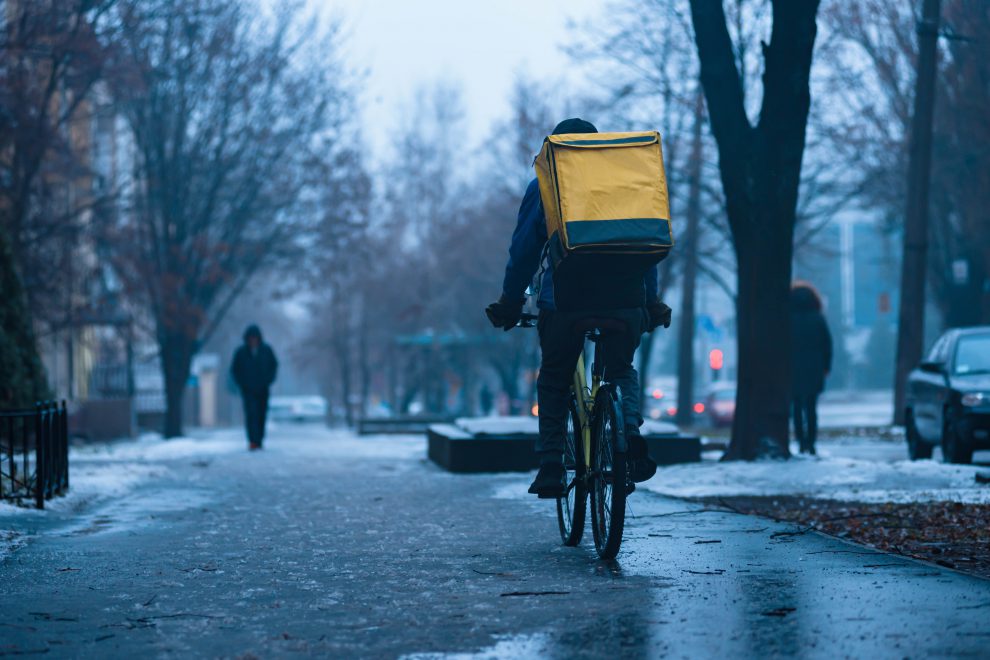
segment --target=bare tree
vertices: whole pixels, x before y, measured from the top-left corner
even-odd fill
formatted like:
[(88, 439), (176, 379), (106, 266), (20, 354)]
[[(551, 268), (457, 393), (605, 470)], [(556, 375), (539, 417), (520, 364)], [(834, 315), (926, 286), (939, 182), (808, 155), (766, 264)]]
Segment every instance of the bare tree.
[(737, 400), (732, 439), (726, 458), (751, 459), (766, 451), (788, 456), (788, 408), (790, 385), (788, 302), (800, 176), (810, 102), (809, 81), (815, 37), (818, 0), (775, 0), (772, 4), (773, 25), (770, 40), (762, 49), (765, 62), (760, 120), (754, 127), (747, 117), (742, 86), (721, 0), (691, 0), (691, 10), (709, 116), (719, 152), (719, 165), (738, 268), (738, 296), (737, 303), (739, 368)]
[(117, 271), (152, 324), (159, 350), (167, 397), (165, 436), (179, 435), (182, 427), (182, 396), (194, 354), (212, 333), (228, 307), (260, 268), (297, 255), (311, 240), (319, 215), (316, 201), (335, 152), (349, 105), (349, 76), (337, 56), (340, 36), (334, 27), (324, 36), (305, 26), (305, 17), (291, 6), (282, 6), (271, 17), (249, 3), (218, 0), (123, 0), (118, 4), (122, 37), (115, 94), (131, 130), (135, 154), (133, 178), (120, 219), (105, 234)]
[[(89, 300), (80, 294), (87, 272), (82, 272), (79, 245), (94, 212), (109, 199), (95, 187), (90, 153), (91, 91), (103, 76), (107, 52), (103, 42), (114, 30), (106, 19), (114, 0), (68, 0), (61, 2), (8, 1), (0, 9), (3, 19), (0, 31), (0, 231), (7, 246), (0, 249), (0, 258), (13, 260), (2, 267), (19, 280), (25, 303), (16, 314), (43, 333), (64, 328)], [(30, 343), (20, 350), (34, 353), (34, 330), (20, 338)]]
[[(928, 244), (926, 276), (929, 299), (940, 312), (946, 325), (972, 325), (990, 320), (990, 299), (985, 285), (990, 269), (990, 229), (983, 212), (988, 203), (987, 124), (984, 111), (990, 101), (986, 85), (977, 81), (990, 77), (990, 59), (986, 55), (986, 44), (990, 36), (990, 12), (986, 4), (953, 0), (943, 2), (942, 23), (937, 51), (934, 122), (928, 232), (917, 240)], [(821, 49), (821, 91), (833, 100), (831, 113), (819, 125), (837, 161), (847, 170), (856, 203), (886, 218), (889, 230), (901, 232), (907, 193), (908, 150), (918, 55), (915, 3), (890, 3), (879, 0), (834, 1), (823, 6), (822, 21), (825, 36)]]

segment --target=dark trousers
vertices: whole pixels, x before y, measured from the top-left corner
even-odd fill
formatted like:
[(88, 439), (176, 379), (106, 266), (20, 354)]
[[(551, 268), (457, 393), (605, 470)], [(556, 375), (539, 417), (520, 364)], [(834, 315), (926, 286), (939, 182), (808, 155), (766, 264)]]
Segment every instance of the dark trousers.
[(248, 441), (253, 444), (261, 445), (264, 438), (269, 396), (267, 392), (263, 393), (250, 393), (244, 392), (242, 396), (246, 431)]
[(558, 462), (562, 459), (573, 376), (577, 361), (584, 347), (584, 335), (574, 330), (575, 322), (586, 317), (612, 318), (625, 322), (629, 332), (609, 334), (598, 345), (598, 349), (605, 352), (605, 378), (619, 387), (626, 426), (640, 426), (643, 421), (641, 413), (639, 379), (632, 361), (646, 326), (646, 309), (636, 308), (595, 313), (541, 311), (538, 322), (542, 359), (537, 385), (539, 412), (539, 436), (536, 447), (541, 463)]
[(818, 427), (817, 416), (817, 394), (795, 396), (792, 403), (793, 419), (795, 434), (799, 442), (800, 450), (815, 453), (815, 445)]

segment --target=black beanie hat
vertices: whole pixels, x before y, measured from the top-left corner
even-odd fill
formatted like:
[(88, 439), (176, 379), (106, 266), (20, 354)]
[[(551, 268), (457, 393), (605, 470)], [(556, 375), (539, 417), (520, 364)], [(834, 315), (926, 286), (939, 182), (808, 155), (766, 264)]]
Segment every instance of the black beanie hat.
[(554, 128), (553, 135), (564, 134), (589, 133), (599, 133), (594, 125), (589, 122), (579, 118), (570, 118), (562, 121)]
[(256, 337), (260, 340), (262, 340), (262, 335), (259, 327), (255, 324), (250, 324), (246, 329), (243, 335), (243, 339), (245, 342), (251, 337)]

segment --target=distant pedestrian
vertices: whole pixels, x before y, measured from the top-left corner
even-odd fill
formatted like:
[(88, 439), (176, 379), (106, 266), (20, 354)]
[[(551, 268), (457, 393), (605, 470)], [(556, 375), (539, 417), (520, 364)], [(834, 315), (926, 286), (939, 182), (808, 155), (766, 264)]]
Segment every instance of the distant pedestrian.
[(832, 339), (823, 313), (820, 296), (813, 286), (805, 282), (797, 281), (792, 284), (790, 299), (791, 313), (791, 361), (792, 405), (794, 428), (802, 453), (816, 454), (815, 444), (817, 435), (817, 399), (824, 389), (826, 376), (830, 373), (832, 357)]
[(250, 451), (261, 449), (264, 437), (270, 387), (276, 378), (278, 363), (274, 353), (270, 346), (263, 341), (261, 332), (257, 325), (251, 325), (245, 331), (243, 338), (244, 344), (236, 350), (232, 362), (231, 373), (240, 390), (243, 404), (246, 430)]

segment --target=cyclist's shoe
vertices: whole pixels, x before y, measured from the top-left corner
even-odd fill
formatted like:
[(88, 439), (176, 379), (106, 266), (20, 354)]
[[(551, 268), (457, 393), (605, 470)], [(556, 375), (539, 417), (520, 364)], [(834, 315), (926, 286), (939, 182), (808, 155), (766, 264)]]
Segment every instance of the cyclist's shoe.
[(647, 445), (638, 428), (630, 425), (626, 430), (626, 437), (629, 449), (628, 454), (628, 469), (630, 478), (634, 482), (645, 482), (654, 476), (657, 470), (657, 464), (649, 455)]
[(566, 491), (564, 466), (560, 463), (546, 463), (541, 466), (537, 475), (528, 492), (532, 494), (536, 494), (540, 499), (556, 499), (564, 496)]

